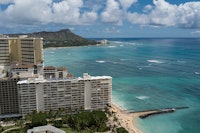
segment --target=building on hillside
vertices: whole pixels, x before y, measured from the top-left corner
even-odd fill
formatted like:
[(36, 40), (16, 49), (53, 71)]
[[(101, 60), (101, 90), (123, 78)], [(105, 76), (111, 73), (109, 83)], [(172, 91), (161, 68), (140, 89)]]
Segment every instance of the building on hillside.
[(22, 81), (18, 81), (18, 91), (20, 106), (20, 112), (23, 116), (35, 110), (38, 111), (42, 111), (57, 110), (60, 108), (64, 108), (64, 109), (73, 111), (83, 109), (88, 110), (105, 109), (111, 102), (112, 78), (113, 77), (107, 76), (101, 76), (93, 77), (85, 73), (84, 76), (79, 78), (71, 79), (43, 79), (42, 77), (35, 79), (35, 78)]
[(13, 117), (11, 116), (15, 117), (13, 116), (19, 116), (19, 107), (18, 98), (17, 83), (19, 80), (19, 78), (3, 78), (1, 79), (0, 80), (0, 118), (4, 118), (5, 116), (5, 118), (10, 116)]

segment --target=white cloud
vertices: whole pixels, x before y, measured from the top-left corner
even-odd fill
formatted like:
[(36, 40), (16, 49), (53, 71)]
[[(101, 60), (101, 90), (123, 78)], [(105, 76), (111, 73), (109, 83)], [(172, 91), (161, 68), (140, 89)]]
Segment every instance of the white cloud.
[(3, 12), (6, 17), (5, 19), (9, 19), (7, 20), (16, 23), (26, 24), (31, 23), (31, 24), (39, 21), (42, 22), (48, 22), (50, 18), (51, 14), (51, 8), (48, 6), (50, 5), (52, 1), (50, 0), (33, 0), (35, 1), (27, 0), (14, 0), (14, 4), (8, 6), (8, 8)]
[(109, 27), (105, 28), (102, 32), (106, 34), (112, 34), (110, 33), (114, 34), (112, 33), (117, 34), (121, 32), (121, 31), (115, 27)]
[(109, 23), (114, 23), (118, 25), (122, 25), (124, 19), (126, 15), (126, 13), (128, 9), (132, 4), (137, 2), (137, 0), (118, 0), (120, 1), (112, 0), (107, 0), (106, 7), (104, 11), (103, 11), (101, 15), (102, 19), (102, 22)]
[(1, 17), (5, 18), (1, 21), (0, 20), (0, 25), (7, 24), (8, 27), (9, 23), (11, 25), (38, 25), (52, 23), (56, 23), (70, 25), (80, 25), (84, 24), (93, 23), (97, 18), (97, 13), (93, 11), (85, 11), (81, 12), (81, 9), (84, 5), (83, 0), (63, 0), (59, 2), (55, 2), (52, 0), (14, 0), (12, 4), (8, 6), (5, 10), (0, 12), (0, 17)]
[[(162, 26), (174, 26), (186, 28), (200, 28), (200, 2), (189, 2), (178, 5), (168, 3), (164, 0), (153, 0), (153, 5), (146, 5), (143, 10), (143, 13), (135, 12), (130, 12), (129, 8), (139, 0), (91, 0), (60, 0), (56, 2), (53, 0), (0, 0), (0, 4), (7, 4), (8, 8), (1, 10), (0, 8), (0, 18), (4, 18), (0, 20), (0, 27), (15, 27), (19, 26), (23, 27), (29, 26), (30, 28), (48, 24), (74, 25), (78, 25), (93, 24), (99, 20), (104, 23), (109, 23), (117, 25), (122, 25), (124, 21), (129, 21), (133, 24), (146, 25), (155, 27)], [(13, 3), (9, 5), (8, 3)]]
[(80, 19), (83, 24), (93, 24), (91, 23), (95, 22), (95, 20), (96, 20), (98, 16), (96, 12), (85, 12), (87, 13), (83, 13)]
[(15, 0), (0, 0), (0, 4), (8, 4), (13, 2)]
[(127, 10), (132, 4), (137, 2), (137, 0), (119, 0), (119, 1), (121, 4), (123, 8), (123, 9)]
[(120, 9), (120, 5), (117, 1), (113, 0), (107, 0), (106, 9), (105, 9), (103, 13), (102, 11), (101, 18), (102, 16), (102, 21), (108, 23), (117, 23), (121, 20), (122, 14), (121, 10)]
[(84, 7), (87, 8), (92, 9), (92, 11), (97, 11), (103, 8), (105, 3), (106, 3), (106, 0), (84, 0)]
[(53, 11), (53, 15), (55, 19), (52, 20), (52, 22), (60, 23), (75, 24), (80, 24), (79, 19), (81, 15), (80, 13), (80, 9), (79, 8), (83, 6), (83, 4), (82, 0), (77, 0), (69, 1), (71, 0), (67, 0), (57, 3), (53, 3), (52, 9)]
[(187, 28), (200, 28), (200, 2), (189, 2), (182, 4), (178, 5), (174, 5), (169, 3), (164, 0), (153, 0), (154, 7), (146, 6), (144, 10), (149, 9), (149, 13), (144, 12), (143, 14), (135, 13), (128, 13), (128, 20), (133, 24), (151, 25), (160, 26), (175, 26)]
[(143, 10), (143, 12), (147, 13), (152, 10), (153, 6), (151, 5), (146, 5)]

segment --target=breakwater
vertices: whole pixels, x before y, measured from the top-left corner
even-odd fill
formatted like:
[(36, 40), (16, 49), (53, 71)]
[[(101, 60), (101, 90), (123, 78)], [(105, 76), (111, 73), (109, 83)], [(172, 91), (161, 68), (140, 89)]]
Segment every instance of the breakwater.
[(183, 109), (187, 109), (190, 107), (177, 107), (173, 108), (169, 108), (157, 109), (146, 110), (144, 111), (130, 112), (128, 113), (144, 113), (141, 115), (139, 115), (139, 118), (144, 119), (150, 116), (159, 114), (172, 113), (176, 111), (177, 110)]

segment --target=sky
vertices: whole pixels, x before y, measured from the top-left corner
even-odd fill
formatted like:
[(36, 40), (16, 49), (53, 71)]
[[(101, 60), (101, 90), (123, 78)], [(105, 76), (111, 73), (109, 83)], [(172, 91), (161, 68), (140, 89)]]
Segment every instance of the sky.
[(63, 29), (70, 29), (74, 33), (87, 38), (133, 37), (137, 38), (138, 37), (200, 37), (200, 0), (0, 0), (0, 34), (21, 33), (27, 33), (43, 31), (57, 31)]

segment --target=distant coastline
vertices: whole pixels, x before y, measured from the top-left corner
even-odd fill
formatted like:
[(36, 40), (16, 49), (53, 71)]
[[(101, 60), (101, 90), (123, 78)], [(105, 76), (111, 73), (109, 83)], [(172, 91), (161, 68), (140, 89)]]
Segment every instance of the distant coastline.
[(35, 37), (39, 38), (43, 38), (43, 46), (44, 48), (51, 47), (64, 47), (79, 46), (96, 45), (97, 43), (96, 41), (89, 39), (87, 39), (85, 38), (75, 34), (68, 29), (61, 29), (63, 30), (55, 31), (42, 31), (31, 33), (23, 33), (9, 34), (5, 34), (5, 36), (13, 37), (17, 37), (22, 36), (24, 35), (28, 37), (32, 37), (35, 38)]

